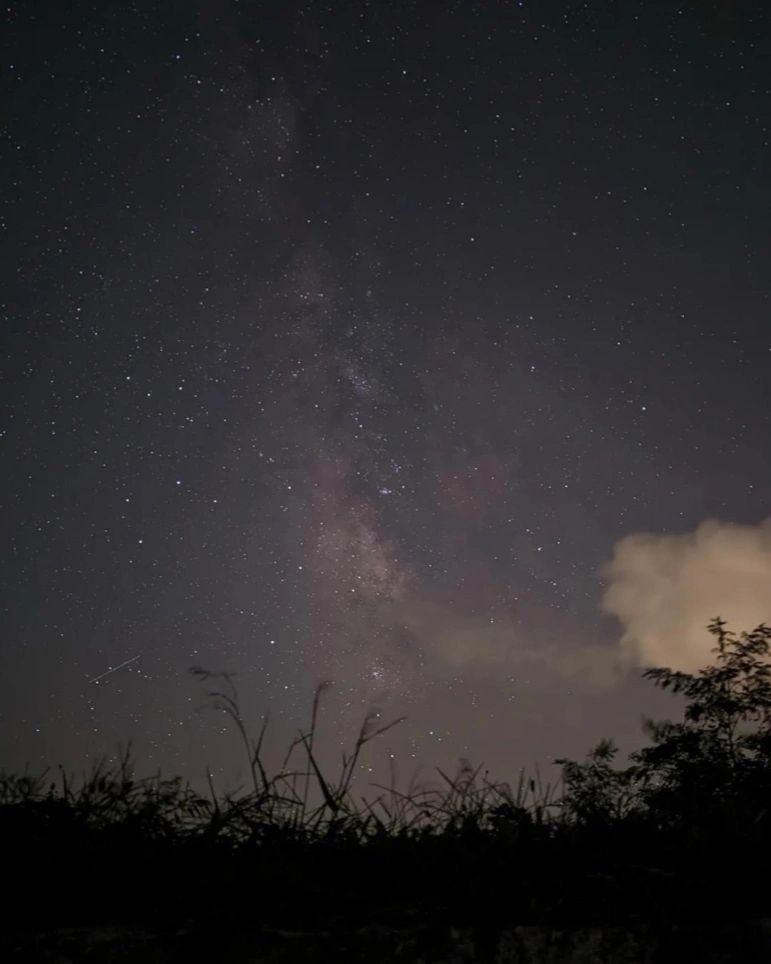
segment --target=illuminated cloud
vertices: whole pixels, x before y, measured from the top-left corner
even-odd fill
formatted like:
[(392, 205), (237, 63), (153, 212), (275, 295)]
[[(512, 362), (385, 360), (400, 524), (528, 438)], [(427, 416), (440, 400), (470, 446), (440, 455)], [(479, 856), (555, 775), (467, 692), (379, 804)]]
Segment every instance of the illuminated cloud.
[(613, 559), (602, 569), (608, 582), (601, 608), (620, 619), (623, 630), (621, 638), (622, 655), (640, 665), (660, 665), (686, 671), (693, 671), (710, 662), (714, 640), (705, 630), (712, 617), (721, 616), (735, 632), (750, 630), (762, 622), (771, 623), (771, 522), (770, 518), (756, 526), (735, 525), (713, 520), (704, 521), (693, 532), (676, 535), (633, 534), (616, 543)]
[(511, 656), (515, 648), (516, 638), (512, 626), (507, 622), (498, 623), (465, 615), (444, 604), (418, 597), (414, 597), (405, 601), (398, 611), (398, 617), (427, 653), (433, 656), (437, 663), (454, 670), (467, 669), (482, 669), (499, 666)]

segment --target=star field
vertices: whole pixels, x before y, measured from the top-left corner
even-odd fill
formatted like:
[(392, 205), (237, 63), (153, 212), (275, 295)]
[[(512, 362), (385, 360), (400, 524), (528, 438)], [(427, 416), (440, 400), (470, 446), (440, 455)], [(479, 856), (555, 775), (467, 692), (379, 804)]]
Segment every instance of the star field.
[(630, 669), (607, 672), (622, 636), (617, 620), (602, 610), (603, 566), (630, 533), (690, 533), (707, 517), (755, 526), (771, 513), (769, 498), (769, 121), (768, 14), (763, 4), (541, 3), (202, 3), (9, 5), (3, 43), (2, 218), (3, 407), (1, 764), (81, 768), (132, 738), (139, 765), (200, 778), (206, 764), (225, 782), (243, 778), (239, 746), (187, 671), (192, 664), (234, 673), (249, 721), (269, 713), (276, 752), (308, 721), (315, 685), (331, 679), (322, 714), (321, 757), (336, 761), (368, 709), (407, 718), (362, 765), (376, 773), (392, 752), (406, 771), (469, 757), (505, 777), (523, 765), (577, 753), (604, 734), (636, 744), (639, 717), (659, 705)]

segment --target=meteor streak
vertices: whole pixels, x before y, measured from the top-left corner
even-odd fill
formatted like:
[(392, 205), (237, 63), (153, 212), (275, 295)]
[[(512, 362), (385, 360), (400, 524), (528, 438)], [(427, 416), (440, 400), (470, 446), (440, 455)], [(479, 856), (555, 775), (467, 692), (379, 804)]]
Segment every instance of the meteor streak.
[(133, 657), (95, 677), (89, 680), (90, 683), (95, 683), (108, 676), (138, 659), (141, 654), (138, 654)]

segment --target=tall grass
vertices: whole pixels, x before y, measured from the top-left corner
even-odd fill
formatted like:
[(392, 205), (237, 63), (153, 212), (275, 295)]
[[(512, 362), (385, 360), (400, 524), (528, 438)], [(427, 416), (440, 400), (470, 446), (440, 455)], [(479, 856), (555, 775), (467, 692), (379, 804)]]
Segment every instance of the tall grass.
[[(359, 792), (356, 776), (365, 749), (400, 723), (368, 713), (336, 773), (324, 772), (316, 750), (326, 682), (315, 690), (308, 726), (292, 738), (275, 772), (266, 765), (269, 720), (251, 737), (232, 677), (195, 667), (191, 672), (205, 687), (211, 705), (228, 716), (248, 764), (248, 785), (231, 793), (218, 793), (207, 770), (208, 793), (201, 793), (180, 778), (136, 777), (130, 747), (122, 751), (116, 764), (99, 763), (77, 780), (63, 772), (0, 774), (0, 836), (6, 879), (15, 882), (10, 904), (20, 916), (53, 907), (64, 918), (87, 913), (178, 914), (286, 924), (301, 915), (307, 926), (416, 915), (427, 921), (589, 922), (649, 915), (739, 915), (761, 911), (771, 899), (771, 740), (763, 734), (725, 742), (701, 710), (690, 723), (658, 727), (654, 754), (641, 750), (627, 769), (613, 767), (614, 745), (605, 740), (581, 763), (563, 760), (563, 782), (555, 785), (522, 771), (514, 785), (492, 779), (484, 769), (462, 760), (454, 774), (437, 769), (435, 782), (399, 788), (394, 770), (387, 785), (371, 784), (368, 794)], [(758, 666), (759, 698), (748, 701), (749, 650), (767, 639), (756, 634), (736, 643), (736, 699), (728, 704), (726, 676), (675, 677), (677, 685), (692, 686), (702, 704), (715, 690), (715, 719), (731, 735), (735, 724), (725, 710), (748, 715), (760, 697), (768, 701), (771, 722), (771, 688), (765, 686), (765, 664)], [(713, 773), (732, 786), (709, 789)]]
[(560, 811), (556, 788), (521, 772), (516, 786), (491, 780), (487, 773), (463, 760), (453, 777), (437, 768), (438, 782), (426, 787), (414, 781), (404, 790), (397, 788), (394, 774), (389, 785), (370, 784), (375, 792), (367, 796), (354, 793), (355, 776), (364, 748), (402, 722), (401, 718), (382, 724), (376, 711), (366, 714), (349, 753), (344, 753), (338, 774), (324, 774), (315, 753), (321, 703), (329, 683), (320, 683), (314, 694), (309, 727), (290, 741), (277, 772), (269, 773), (263, 758), (269, 721), (265, 719), (255, 739), (250, 738), (231, 676), (194, 667), (191, 671), (198, 680), (215, 686), (206, 692), (212, 707), (228, 715), (248, 763), (249, 786), (237, 792), (216, 793), (210, 770), (206, 771), (209, 795), (202, 795), (181, 778), (137, 777), (130, 745), (119, 753), (117, 765), (100, 761), (78, 779), (63, 772), (20, 775), (0, 772), (0, 813), (7, 817), (13, 808), (30, 822), (37, 816), (50, 825), (58, 816), (91, 831), (122, 827), (140, 831), (149, 838), (184, 839), (221, 837), (236, 844), (276, 835), (308, 842), (337, 836), (363, 841), (374, 835), (449, 834), (473, 828), (492, 831), (508, 824), (544, 824)]

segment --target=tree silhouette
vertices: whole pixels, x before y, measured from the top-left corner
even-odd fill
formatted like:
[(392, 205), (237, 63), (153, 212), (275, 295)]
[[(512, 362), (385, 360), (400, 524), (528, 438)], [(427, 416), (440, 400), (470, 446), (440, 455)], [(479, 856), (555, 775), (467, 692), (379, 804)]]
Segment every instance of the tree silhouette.
[(693, 674), (662, 668), (651, 668), (643, 674), (661, 688), (685, 696), (686, 702), (682, 722), (646, 720), (644, 726), (653, 744), (630, 755), (645, 804), (660, 820), (697, 820), (700, 824), (711, 818), (730, 815), (734, 821), (741, 811), (757, 811), (769, 787), (771, 756), (771, 628), (763, 624), (738, 636), (726, 629), (726, 623), (717, 618), (709, 624), (709, 631), (716, 639), (714, 663)]
[(610, 740), (601, 741), (583, 763), (560, 759), (565, 783), (564, 814), (582, 823), (616, 821), (634, 816), (647, 818), (660, 828), (687, 826), (690, 831), (719, 822), (749, 820), (753, 828), (765, 823), (771, 796), (771, 628), (763, 624), (738, 636), (726, 629), (726, 623), (717, 617), (707, 627), (716, 640), (713, 663), (693, 674), (660, 667), (645, 670), (643, 676), (662, 689), (684, 696), (686, 703), (681, 722), (644, 720), (644, 728), (652, 744), (630, 754), (631, 766), (621, 770), (611, 767), (617, 749)]

